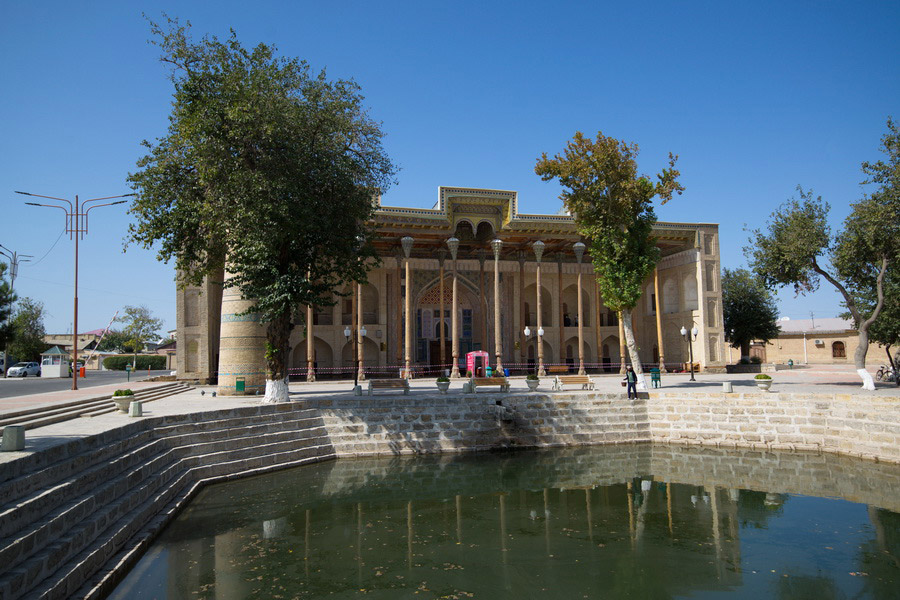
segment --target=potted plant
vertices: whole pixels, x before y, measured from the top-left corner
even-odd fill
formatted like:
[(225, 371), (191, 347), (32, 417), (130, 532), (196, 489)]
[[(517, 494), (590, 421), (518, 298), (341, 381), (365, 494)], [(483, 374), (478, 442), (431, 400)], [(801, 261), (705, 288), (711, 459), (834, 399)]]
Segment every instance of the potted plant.
[(449, 388), (450, 384), (450, 379), (445, 376), (441, 376), (436, 379), (436, 384), (438, 388), (442, 394), (446, 394)]
[(763, 391), (769, 391), (772, 384), (772, 378), (766, 374), (760, 373), (755, 376), (755, 381), (758, 388)]
[(112, 398), (120, 413), (128, 413), (129, 407), (131, 403), (135, 399), (134, 392), (130, 389), (117, 389), (114, 393)]
[(526, 376), (526, 383), (530, 391), (536, 391), (538, 387), (539, 383), (539, 378), (536, 374), (532, 373)]

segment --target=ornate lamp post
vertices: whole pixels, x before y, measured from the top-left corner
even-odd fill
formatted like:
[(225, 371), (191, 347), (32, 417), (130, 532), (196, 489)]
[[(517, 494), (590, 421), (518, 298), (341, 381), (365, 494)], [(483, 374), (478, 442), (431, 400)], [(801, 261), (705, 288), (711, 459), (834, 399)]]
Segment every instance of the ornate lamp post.
[(582, 271), (581, 267), (585, 246), (584, 242), (578, 241), (573, 246), (576, 257), (578, 266), (577, 277), (577, 303), (578, 325), (579, 368), (578, 375), (585, 375), (586, 373), (584, 366), (583, 319), (582, 282)]
[(499, 238), (492, 240), (491, 245), (494, 256), (494, 326), (496, 370), (503, 373), (502, 358), (501, 326), (500, 317), (500, 292), (499, 257), (503, 242)]
[(543, 351), (542, 340), (544, 332), (542, 327), (541, 284), (541, 260), (545, 246), (544, 242), (538, 240), (532, 244), (536, 259), (537, 264), (536, 279), (536, 284), (537, 300), (536, 304), (537, 310), (537, 326), (538, 376), (546, 376), (543, 360)]
[(411, 360), (412, 340), (411, 317), (411, 299), (412, 287), (410, 263), (410, 256), (414, 243), (414, 239), (409, 236), (404, 236), (401, 240), (402, 249), (406, 260), (405, 269), (406, 286), (405, 305), (405, 376), (407, 379), (411, 379)]
[(67, 203), (68, 207), (52, 204), (26, 202), (26, 205), (58, 208), (66, 212), (66, 233), (70, 234), (70, 239), (74, 238), (74, 309), (73, 332), (73, 367), (72, 390), (78, 390), (77, 383), (79, 371), (77, 367), (78, 359), (78, 256), (79, 239), (88, 233), (88, 215), (90, 210), (95, 208), (125, 203), (125, 200), (85, 206), (90, 202), (135, 196), (137, 194), (132, 193), (107, 197), (92, 198), (80, 201), (76, 194), (74, 203), (67, 199), (53, 197), (29, 193), (16, 190), (16, 193), (28, 196), (43, 198)]
[[(348, 325), (344, 330), (344, 335), (348, 342), (352, 339), (354, 346), (354, 354), (357, 354), (361, 340), (366, 336), (367, 331), (361, 323), (359, 329), (351, 329)], [(360, 369), (354, 369), (354, 391), (357, 388)]]
[(681, 334), (689, 346), (690, 366), (690, 381), (695, 381), (693, 363), (694, 363), (692, 347), (692, 342), (696, 341), (699, 331), (695, 325), (688, 333), (688, 330), (683, 326), (680, 331)]
[[(545, 331), (540, 326), (536, 331), (538, 338), (536, 343), (540, 344)], [(523, 332), (527, 341), (531, 338), (533, 332), (530, 327), (526, 326)], [(541, 376), (545, 375), (542, 363), (539, 363), (537, 370), (537, 375)]]
[(458, 320), (458, 285), (457, 256), (459, 244), (459, 240), (454, 237), (450, 237), (446, 242), (450, 252), (453, 263), (451, 322), (452, 365), (451, 372), (451, 378), (459, 378), (459, 371)]

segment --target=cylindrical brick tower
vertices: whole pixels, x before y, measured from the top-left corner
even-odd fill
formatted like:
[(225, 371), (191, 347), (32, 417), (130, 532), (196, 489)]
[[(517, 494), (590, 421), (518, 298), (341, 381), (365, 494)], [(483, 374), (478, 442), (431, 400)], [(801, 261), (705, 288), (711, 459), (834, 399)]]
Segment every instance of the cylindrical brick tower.
[[(265, 352), (266, 333), (265, 328), (257, 313), (239, 314), (254, 306), (253, 300), (242, 300), (240, 289), (233, 287), (226, 287), (223, 292), (221, 313), (219, 361), (218, 366), (218, 393), (224, 395), (246, 395), (264, 394), (266, 381)], [(226, 283), (232, 276), (226, 269), (225, 276)]]

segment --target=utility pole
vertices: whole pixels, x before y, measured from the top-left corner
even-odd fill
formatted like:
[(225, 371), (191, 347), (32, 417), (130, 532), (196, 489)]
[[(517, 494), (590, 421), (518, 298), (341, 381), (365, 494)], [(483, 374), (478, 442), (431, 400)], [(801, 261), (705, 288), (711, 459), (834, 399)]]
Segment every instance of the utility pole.
[[(11, 296), (9, 309), (10, 313), (7, 319), (7, 324), (11, 324), (13, 304), (12, 295), (14, 289), (14, 284), (17, 277), (19, 262), (29, 262), (33, 256), (24, 254), (20, 255), (15, 251), (10, 250), (0, 243), (0, 255), (6, 256), (9, 260), (10, 268), (10, 292)], [(9, 342), (7, 339), (4, 350), (4, 359), (3, 376), (5, 377), (6, 372), (9, 368)]]

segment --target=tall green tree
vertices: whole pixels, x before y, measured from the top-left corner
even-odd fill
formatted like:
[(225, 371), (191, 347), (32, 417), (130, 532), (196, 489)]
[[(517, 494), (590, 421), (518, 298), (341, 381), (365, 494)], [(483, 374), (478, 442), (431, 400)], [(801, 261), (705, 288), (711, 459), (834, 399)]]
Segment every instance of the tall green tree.
[(44, 323), (44, 308), (43, 303), (24, 296), (18, 302), (12, 320), (12, 338), (9, 345), (9, 353), (21, 361), (37, 361), (40, 357), (40, 353), (47, 349), (48, 345), (44, 340), (46, 333)]
[(658, 196), (664, 205), (675, 194), (681, 194), (684, 189), (677, 179), (680, 173), (675, 167), (677, 156), (669, 154), (669, 167), (658, 174), (654, 183), (648, 175), (639, 175), (636, 159), (639, 151), (637, 144), (617, 140), (598, 132), (594, 140), (577, 131), (562, 153), (549, 158), (545, 152), (537, 161), (534, 172), (545, 181), (558, 179), (563, 187), (560, 197), (575, 220), (577, 229), (586, 241), (604, 304), (613, 310), (621, 312), (627, 346), (633, 366), (638, 374), (642, 374), (641, 362), (632, 327), (632, 311), (641, 297), (643, 284), (658, 262), (659, 252), (651, 236), (656, 217), (652, 201)]
[(736, 348), (740, 348), (741, 358), (749, 358), (751, 341), (756, 340), (769, 341), (778, 335), (780, 330), (777, 324), (778, 309), (774, 296), (758, 278), (745, 269), (723, 269), (721, 284), (725, 335), (726, 341)]
[(227, 41), (208, 36), (192, 42), (187, 28), (170, 19), (168, 29), (151, 24), (164, 63), (170, 66), (175, 90), (167, 135), (146, 146), (149, 152), (128, 179), (139, 195), (130, 209), (137, 221), (130, 231), (130, 239), (146, 246), (159, 243), (159, 257), (165, 260), (174, 258), (185, 283), (198, 283), (227, 264), (226, 286), (237, 286), (244, 298), (256, 302), (253, 310), (266, 325), (267, 402), (287, 401), (287, 358), (291, 328), (304, 322), (298, 305), (332, 305), (332, 292), (350, 282), (363, 282), (376, 260), (367, 223), (375, 208), (375, 198), (394, 181), (395, 168), (383, 150), (381, 125), (368, 117), (358, 85), (352, 81), (328, 79), (324, 72), (312, 73), (305, 61), (277, 56), (276, 47), (261, 44), (250, 50), (242, 46), (233, 30)]
[[(803, 294), (816, 290), (821, 278), (833, 285), (843, 297), (844, 305), (858, 328), (859, 344), (854, 356), (854, 362), (865, 389), (874, 390), (874, 382), (865, 369), (870, 329), (884, 307), (886, 278), (897, 269), (900, 261), (900, 134), (894, 122), (888, 118), (888, 132), (882, 139), (882, 148), (888, 159), (861, 165), (868, 178), (862, 184), (875, 185), (875, 190), (853, 204), (841, 231), (833, 236), (826, 220), (830, 207), (812, 192), (798, 187), (800, 199), (791, 199), (770, 216), (766, 231), (756, 230), (751, 233), (751, 245), (747, 250), (754, 271), (770, 286), (793, 285), (798, 293)], [(860, 299), (871, 298), (870, 306), (860, 303)]]
[(163, 325), (161, 320), (152, 316), (152, 313), (147, 306), (124, 306), (124, 315), (115, 319), (123, 324), (122, 333), (126, 339), (123, 345), (131, 346), (133, 354), (133, 369), (136, 369), (137, 353), (143, 349), (146, 342), (159, 339), (159, 332)]
[(0, 350), (5, 350), (9, 341), (11, 340), (12, 326), (11, 318), (14, 304), (16, 300), (16, 296), (12, 289), (11, 282), (7, 276), (8, 264), (0, 261)]
[(129, 343), (129, 336), (123, 331), (114, 329), (110, 329), (103, 337), (100, 343), (98, 344), (97, 349), (101, 351), (112, 351), (128, 353), (134, 352), (134, 346)]

